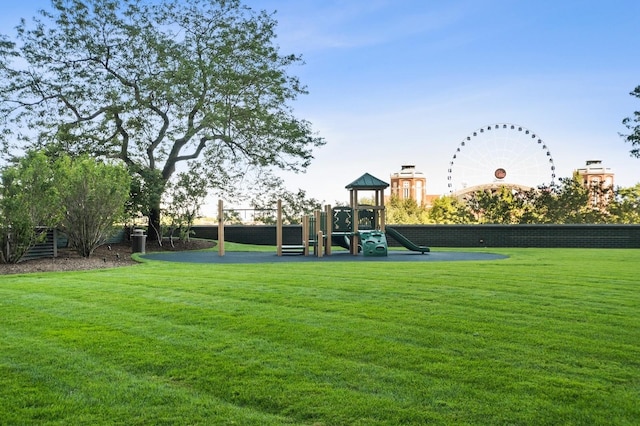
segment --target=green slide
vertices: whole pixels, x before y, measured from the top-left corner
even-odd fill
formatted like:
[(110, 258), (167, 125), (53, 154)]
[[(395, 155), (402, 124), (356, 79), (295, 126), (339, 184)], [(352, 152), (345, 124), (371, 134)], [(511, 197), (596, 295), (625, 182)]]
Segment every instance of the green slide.
[(339, 235), (332, 234), (332, 244), (335, 245), (342, 247), (346, 249), (350, 249), (350, 240), (348, 236), (344, 234), (337, 234)]
[(411, 251), (415, 251), (420, 252), (423, 254), (426, 252), (430, 252), (430, 248), (423, 246), (417, 245), (400, 233), (394, 229), (386, 226), (385, 230), (386, 234), (391, 237), (403, 246)]

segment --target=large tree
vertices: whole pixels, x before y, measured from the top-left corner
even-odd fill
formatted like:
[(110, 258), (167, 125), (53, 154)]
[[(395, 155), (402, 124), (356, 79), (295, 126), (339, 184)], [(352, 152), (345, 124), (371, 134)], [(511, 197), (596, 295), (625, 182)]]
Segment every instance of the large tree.
[[(622, 135), (626, 141), (630, 143), (632, 147), (630, 152), (632, 156), (640, 158), (640, 111), (635, 111), (632, 117), (628, 117), (623, 120), (623, 124), (632, 132), (626, 135)], [(638, 86), (629, 94), (636, 97), (640, 99), (640, 86)]]
[(161, 195), (179, 165), (198, 159), (214, 187), (222, 187), (251, 168), (277, 168), (296, 171), (304, 170), (311, 160), (313, 149), (325, 142), (313, 133), (309, 122), (295, 117), (290, 104), (307, 90), (296, 77), (289, 74), (289, 68), (302, 62), (298, 55), (282, 55), (274, 41), (276, 22), (272, 14), (254, 11), (242, 5), (239, 0), (52, 0), (51, 11), (43, 11), (29, 24), (24, 20), (18, 27), (15, 44), (6, 37), (0, 39), (0, 112), (12, 134), (5, 138), (5, 149), (10, 149), (9, 140), (25, 146), (34, 143), (75, 154), (84, 153), (123, 160), (132, 173), (143, 214), (149, 215), (151, 239), (159, 228)]

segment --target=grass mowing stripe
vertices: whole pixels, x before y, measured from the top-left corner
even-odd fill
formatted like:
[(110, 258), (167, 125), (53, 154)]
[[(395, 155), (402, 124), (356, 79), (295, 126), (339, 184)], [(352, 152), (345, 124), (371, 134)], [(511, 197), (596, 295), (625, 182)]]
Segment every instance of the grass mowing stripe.
[[(130, 336), (111, 336), (107, 333), (92, 327), (91, 332), (92, 336), (82, 336), (83, 331), (79, 324), (75, 324), (65, 327), (67, 333), (63, 336), (58, 336), (59, 340), (71, 345), (76, 348), (81, 341), (86, 341), (86, 347), (81, 349), (91, 353), (96, 357), (112, 359), (117, 364), (121, 364), (126, 365), (127, 360), (118, 358), (121, 348), (118, 347), (118, 341), (126, 337), (129, 344), (136, 344)], [(247, 360), (247, 351), (257, 351), (269, 353), (274, 353), (274, 348), (267, 343), (259, 340), (236, 342), (240, 339), (235, 335), (236, 344), (240, 342), (240, 349), (233, 360), (234, 366), (250, 364)], [(327, 365), (322, 364), (327, 362), (325, 357), (317, 357), (312, 364), (305, 365), (307, 370), (303, 371), (307, 376), (311, 374), (311, 366), (315, 371), (313, 379), (307, 383), (307, 388), (318, 387), (318, 380), (327, 374)], [(166, 365), (167, 361), (160, 358), (156, 352), (156, 356), (150, 358), (150, 364), (145, 366), (143, 370), (149, 374), (148, 369), (152, 368), (152, 364), (158, 371), (153, 372), (154, 376), (162, 374), (166, 368), (171, 368), (171, 374), (174, 380), (185, 374), (185, 371), (181, 372), (181, 368), (174, 365), (170, 367)], [(362, 392), (362, 383), (369, 382), (375, 383), (381, 376), (381, 374), (373, 374), (373, 369), (357, 365), (352, 369), (363, 374), (360, 381), (361, 383), (359, 390), (351, 390), (351, 392)], [(249, 381), (245, 381), (241, 378), (219, 377), (226, 381), (243, 383), (245, 385), (237, 384), (233, 393), (233, 398), (242, 398), (246, 392), (241, 390), (245, 387), (255, 387)], [(272, 360), (274, 365), (278, 363), (280, 359), (286, 360), (287, 364), (300, 365), (296, 362), (295, 349), (290, 348), (286, 348), (287, 350), (281, 353), (277, 360)], [(190, 365), (184, 354), (189, 354), (194, 352), (188, 349), (196, 349), (194, 348), (181, 348), (180, 353), (183, 354), (180, 360), (180, 365)], [(389, 406), (387, 410), (393, 410), (396, 402), (394, 397), (393, 403), (382, 404)], [(332, 381), (328, 386), (334, 386), (336, 372), (333, 372)], [(105, 348), (109, 348), (114, 352), (101, 353)], [(180, 354), (172, 354), (169, 358), (174, 359), (178, 358)], [(271, 374), (267, 374), (263, 381), (270, 381), (269, 376), (274, 376)], [(260, 366), (260, 370), (265, 370), (264, 360)], [(146, 358), (152, 355), (143, 353), (141, 358)], [(383, 402), (380, 398), (375, 405), (380, 406)], [(212, 372), (219, 374), (222, 369), (218, 368)], [(304, 358), (309, 358), (307, 351), (304, 351)], [(259, 396), (254, 394), (253, 401), (257, 400)], [(383, 381), (390, 381), (389, 377), (385, 377)], [(227, 354), (227, 350), (223, 348), (222, 353)], [(160, 353), (165, 353), (164, 348)], [(367, 374), (361, 373), (366, 370)], [(169, 346), (166, 349), (170, 350)]]
[[(238, 306), (237, 310), (238, 309), (243, 310), (250, 310), (253, 308), (245, 306), (240, 306), (240, 304), (236, 301), (237, 302), (232, 301), (224, 301), (224, 303), (227, 303), (228, 302), (230, 306), (231, 305)], [(348, 338), (350, 336), (341, 336), (344, 338)], [(386, 331), (385, 329), (385, 333), (388, 333), (387, 329)], [(392, 335), (396, 334), (392, 332), (391, 335)], [(388, 318), (385, 318), (385, 320), (388, 320)], [(339, 321), (342, 321), (342, 319), (339, 319)], [(468, 309), (465, 311), (468, 312)], [(276, 325), (277, 327), (277, 323), (276, 321)], [(399, 330), (394, 330), (397, 331)]]
[[(514, 250), (510, 259), (494, 262), (395, 264), (386, 263), (314, 265), (190, 265), (150, 263), (127, 269), (0, 279), (0, 306), (6, 314), (0, 321), (6, 336), (14, 335), (11, 360), (20, 359), (20, 340), (47, 345), (96, 361), (95, 368), (120, 371), (142, 382), (132, 385), (148, 393), (158, 381), (168, 393), (168, 402), (191, 423), (203, 423), (210, 408), (221, 404), (199, 405), (182, 394), (197, 395), (232, 406), (231, 419), (267, 415), (265, 423), (372, 424), (425, 423), (630, 423), (638, 417), (638, 355), (640, 299), (634, 265), (638, 251), (576, 250)], [(7, 394), (21, 386), (20, 375), (9, 374)], [(74, 381), (89, 380), (78, 369), (69, 369)], [(41, 385), (43, 401), (57, 390)], [(25, 356), (25, 362), (37, 371), (39, 360)], [(57, 374), (62, 375), (68, 360), (61, 356)], [(101, 407), (100, 416), (105, 416), (119, 407)], [(87, 385), (98, 398), (100, 385)], [(189, 415), (188, 404), (198, 407)]]
[[(8, 417), (3, 416), (3, 421), (8, 424), (44, 420), (48, 423), (72, 424), (107, 423), (145, 424), (161, 422), (180, 423), (186, 416), (201, 424), (212, 421), (223, 422), (230, 418), (241, 419), (243, 424), (286, 424), (291, 422), (286, 417), (270, 415), (215, 399), (209, 394), (180, 386), (160, 376), (133, 375), (118, 365), (79, 349), (72, 349), (58, 342), (39, 339), (30, 339), (28, 335), (16, 333), (10, 335), (3, 332), (2, 339), (9, 346), (28, 345), (30, 349), (30, 358), (11, 358), (11, 350), (3, 351), (0, 364), (2, 388), (13, 392), (1, 392), (3, 403), (13, 408)], [(20, 417), (12, 418), (11, 413), (20, 413)], [(15, 390), (16, 382), (20, 382), (20, 388)]]

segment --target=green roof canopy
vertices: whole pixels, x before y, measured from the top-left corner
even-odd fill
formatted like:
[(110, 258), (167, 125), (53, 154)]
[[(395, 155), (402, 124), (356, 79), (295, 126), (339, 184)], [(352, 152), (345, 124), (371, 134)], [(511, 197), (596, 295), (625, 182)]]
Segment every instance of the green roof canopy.
[(389, 184), (373, 176), (368, 173), (367, 172), (344, 188), (352, 190), (354, 189), (359, 190), (376, 190), (388, 188)]

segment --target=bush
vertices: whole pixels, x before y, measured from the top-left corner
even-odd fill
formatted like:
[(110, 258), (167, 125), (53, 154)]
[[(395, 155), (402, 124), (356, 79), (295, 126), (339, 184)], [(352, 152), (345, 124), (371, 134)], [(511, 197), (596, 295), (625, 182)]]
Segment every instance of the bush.
[(65, 156), (56, 161), (56, 184), (59, 189), (64, 210), (60, 226), (68, 237), (70, 245), (83, 257), (89, 257), (97, 247), (103, 244), (113, 232), (113, 224), (123, 218), (125, 205), (129, 197), (130, 177), (125, 167), (114, 164), (103, 163), (85, 155), (74, 159)]
[(0, 238), (2, 245), (0, 252), (0, 260), (4, 263), (18, 263), (31, 247), (46, 237), (46, 233), (36, 230), (37, 226), (52, 227), (60, 220), (61, 210), (57, 190), (54, 184), (53, 171), (46, 156), (40, 152), (30, 152), (13, 166), (5, 167), (2, 171), (0, 190)]

